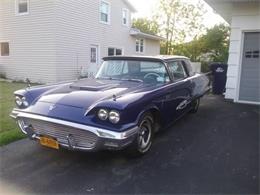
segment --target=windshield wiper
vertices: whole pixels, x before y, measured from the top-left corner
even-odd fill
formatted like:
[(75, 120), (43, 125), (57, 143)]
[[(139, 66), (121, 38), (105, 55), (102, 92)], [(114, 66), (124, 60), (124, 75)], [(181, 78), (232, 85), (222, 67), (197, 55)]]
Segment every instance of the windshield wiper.
[(128, 81), (139, 82), (143, 82), (143, 80), (139, 79), (121, 79), (124, 81)]
[(101, 79), (110, 80), (122, 80), (118, 78), (106, 77), (97, 77), (97, 79)]
[(109, 80), (113, 80), (113, 78), (111, 77), (97, 77), (97, 79), (104, 79)]

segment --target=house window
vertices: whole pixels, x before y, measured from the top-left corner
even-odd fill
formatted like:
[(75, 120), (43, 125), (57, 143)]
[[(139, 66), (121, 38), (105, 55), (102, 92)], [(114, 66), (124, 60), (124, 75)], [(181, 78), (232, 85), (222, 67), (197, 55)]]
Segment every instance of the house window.
[(136, 52), (139, 53), (143, 53), (144, 51), (144, 39), (136, 39)]
[(97, 63), (98, 59), (98, 57), (97, 50), (98, 50), (97, 46), (91, 46), (90, 51), (90, 62), (93, 63)]
[(9, 43), (7, 42), (2, 42), (1, 44), (0, 42), (1, 46), (1, 56), (9, 56)]
[(29, 12), (29, 0), (16, 0), (16, 13), (19, 15), (28, 14)]
[(123, 9), (122, 12), (122, 24), (126, 26), (128, 25), (128, 18), (129, 18), (128, 14), (128, 10), (127, 9)]
[(100, 10), (100, 22), (104, 23), (109, 24), (110, 20), (110, 4), (104, 1), (101, 1)]
[(118, 48), (114, 48), (110, 47), (112, 48), (108, 48), (108, 56), (119, 56), (123, 54), (122, 49)]

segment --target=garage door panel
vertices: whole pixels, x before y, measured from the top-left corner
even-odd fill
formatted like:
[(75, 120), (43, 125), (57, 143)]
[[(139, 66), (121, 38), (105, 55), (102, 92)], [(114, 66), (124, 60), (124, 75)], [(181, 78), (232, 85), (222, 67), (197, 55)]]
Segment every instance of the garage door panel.
[(260, 32), (251, 32), (249, 33), (245, 33), (244, 39), (244, 43), (243, 54), (241, 72), (240, 81), (239, 100), (244, 101), (256, 102), (260, 102), (260, 62), (259, 57), (260, 43)]

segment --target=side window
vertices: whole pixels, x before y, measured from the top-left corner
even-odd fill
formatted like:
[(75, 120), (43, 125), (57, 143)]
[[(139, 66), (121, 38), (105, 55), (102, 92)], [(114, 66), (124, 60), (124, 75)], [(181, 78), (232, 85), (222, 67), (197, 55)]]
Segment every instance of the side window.
[(110, 5), (109, 3), (105, 1), (101, 1), (100, 8), (100, 22), (102, 23), (109, 24), (110, 22)]
[(186, 72), (182, 63), (178, 61), (172, 61), (174, 62), (169, 62), (168, 64), (169, 70), (172, 75), (174, 77), (174, 81), (175, 80), (185, 79), (187, 76)]
[(144, 49), (145, 45), (144, 39), (136, 39), (136, 52), (139, 53), (144, 53)]
[(182, 64), (186, 67), (187, 73), (188, 71), (189, 76), (193, 76), (195, 73), (189, 60), (185, 60), (181, 62), (183, 63)]
[(29, 12), (29, 0), (17, 0), (15, 1), (16, 5), (16, 9), (14, 10), (16, 10), (16, 14), (19, 15), (28, 14)]
[(1, 48), (1, 56), (9, 56), (9, 42), (2, 42), (0, 43), (1, 47), (0, 50)]
[(108, 56), (119, 56), (123, 54), (123, 49), (119, 48), (117, 48), (109, 47), (108, 50)]
[(129, 13), (127, 9), (123, 8), (122, 13), (122, 24), (126, 26), (128, 25), (128, 23)]

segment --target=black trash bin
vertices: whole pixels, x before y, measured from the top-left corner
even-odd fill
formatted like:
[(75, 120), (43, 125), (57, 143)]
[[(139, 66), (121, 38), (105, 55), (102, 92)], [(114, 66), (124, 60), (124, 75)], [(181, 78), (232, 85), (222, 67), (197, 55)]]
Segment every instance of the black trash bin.
[(213, 77), (212, 86), (212, 90), (213, 94), (217, 94), (219, 95), (224, 93), (225, 92), (225, 88), (227, 79), (227, 64), (219, 63), (212, 63), (210, 66), (210, 68), (212, 72)]

